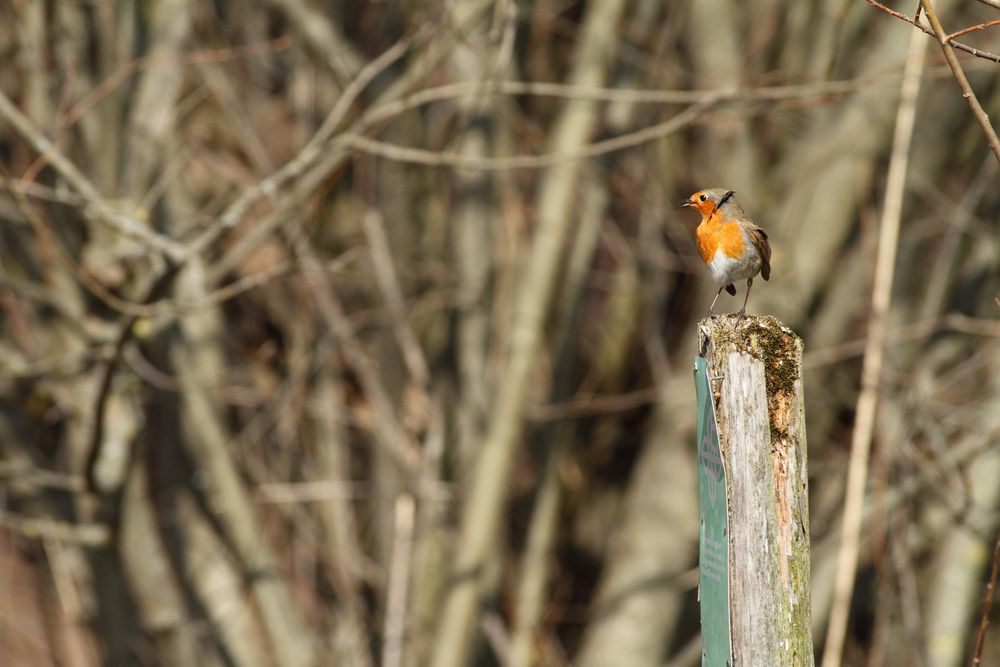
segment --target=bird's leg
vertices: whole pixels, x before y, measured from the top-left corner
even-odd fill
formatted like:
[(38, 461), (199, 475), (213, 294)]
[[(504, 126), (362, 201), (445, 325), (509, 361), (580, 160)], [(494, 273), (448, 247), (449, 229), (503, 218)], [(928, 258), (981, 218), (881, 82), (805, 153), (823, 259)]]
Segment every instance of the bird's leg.
[(745, 317), (745, 309), (748, 301), (751, 285), (752, 287), (753, 277), (747, 279), (747, 289), (743, 306), (740, 309), (737, 314), (741, 317)]
[(717, 293), (710, 306), (708, 314), (709, 316), (713, 315), (714, 307), (721, 293), (725, 286), (720, 287)]

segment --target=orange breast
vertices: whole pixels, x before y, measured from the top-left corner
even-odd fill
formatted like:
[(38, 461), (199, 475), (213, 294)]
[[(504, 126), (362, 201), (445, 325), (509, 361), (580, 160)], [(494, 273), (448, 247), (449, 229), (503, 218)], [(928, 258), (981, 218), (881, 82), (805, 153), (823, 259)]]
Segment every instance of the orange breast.
[(696, 230), (696, 234), (700, 255), (706, 263), (711, 262), (717, 251), (721, 248), (722, 252), (732, 258), (741, 257), (745, 250), (745, 243), (743, 234), (738, 223), (723, 221), (719, 215), (712, 215), (702, 221)]

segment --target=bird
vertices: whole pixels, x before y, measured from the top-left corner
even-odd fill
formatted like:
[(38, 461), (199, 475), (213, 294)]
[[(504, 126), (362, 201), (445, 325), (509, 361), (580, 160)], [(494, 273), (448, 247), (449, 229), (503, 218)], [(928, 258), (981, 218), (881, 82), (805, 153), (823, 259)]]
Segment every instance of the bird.
[(711, 188), (696, 192), (682, 202), (681, 206), (696, 209), (701, 215), (701, 221), (696, 230), (696, 238), (700, 256), (709, 268), (713, 278), (719, 289), (709, 309), (709, 315), (713, 315), (714, 307), (723, 289), (732, 295), (736, 295), (735, 281), (746, 279), (747, 289), (743, 305), (736, 315), (745, 317), (746, 307), (754, 277), (759, 274), (769, 281), (771, 250), (767, 235), (762, 229), (752, 222), (735, 198), (733, 189)]

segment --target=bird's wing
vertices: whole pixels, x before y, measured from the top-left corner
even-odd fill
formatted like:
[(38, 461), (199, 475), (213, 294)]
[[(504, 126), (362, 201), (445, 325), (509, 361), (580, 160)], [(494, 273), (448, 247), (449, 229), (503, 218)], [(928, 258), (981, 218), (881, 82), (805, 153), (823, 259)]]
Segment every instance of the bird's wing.
[(767, 235), (762, 229), (750, 223), (747, 227), (747, 232), (749, 237), (762, 259), (761, 276), (768, 281), (770, 274), (770, 266), (771, 250)]

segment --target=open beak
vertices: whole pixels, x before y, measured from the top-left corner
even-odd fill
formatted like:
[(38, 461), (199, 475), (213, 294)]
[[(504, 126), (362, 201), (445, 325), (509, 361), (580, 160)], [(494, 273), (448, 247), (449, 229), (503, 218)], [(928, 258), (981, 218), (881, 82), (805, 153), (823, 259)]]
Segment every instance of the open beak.
[(695, 203), (689, 199), (686, 199), (681, 202), (681, 207), (695, 207)]

